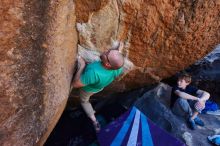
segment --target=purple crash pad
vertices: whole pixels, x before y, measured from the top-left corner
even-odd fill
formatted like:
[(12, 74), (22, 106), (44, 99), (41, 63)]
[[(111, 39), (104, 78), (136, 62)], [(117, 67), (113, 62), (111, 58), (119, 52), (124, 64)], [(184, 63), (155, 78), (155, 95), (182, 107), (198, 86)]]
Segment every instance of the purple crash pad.
[(172, 136), (167, 132), (156, 125), (150, 120), (141, 112), (135, 107), (134, 107), (128, 111), (111, 123), (101, 130), (98, 134), (98, 140), (101, 146), (119, 146), (123, 145), (138, 146), (165, 146), (163, 145), (170, 146), (185, 146), (185, 144), (181, 141)]

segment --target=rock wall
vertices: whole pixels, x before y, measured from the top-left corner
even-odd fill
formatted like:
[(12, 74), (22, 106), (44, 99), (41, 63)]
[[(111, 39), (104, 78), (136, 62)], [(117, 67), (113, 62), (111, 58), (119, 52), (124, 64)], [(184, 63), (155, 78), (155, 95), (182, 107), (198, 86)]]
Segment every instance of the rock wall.
[(69, 87), (73, 72), (74, 60), (76, 53), (77, 34), (74, 26), (76, 17), (75, 18), (74, 2), (70, 0), (44, 1), (45, 0), (27, 0), (23, 1), (15, 0), (2, 0), (0, 6), (0, 45), (1, 43), (0, 52), (0, 115), (0, 145), (6, 146), (11, 145), (18, 145), (23, 146), (28, 145), (42, 145), (52, 130), (59, 118), (66, 104), (69, 92)]
[(43, 145), (43, 144), (58, 120), (66, 104), (69, 92), (69, 87), (73, 72), (74, 62), (77, 52), (77, 43), (83, 47), (91, 50), (101, 52), (107, 49), (115, 39), (125, 42), (125, 48), (121, 50), (125, 57), (135, 65), (134, 69), (124, 76), (117, 82), (108, 87), (108, 91), (124, 91), (139, 87), (159, 81), (164, 78), (172, 75), (191, 64), (209, 52), (220, 41), (219, 22), (219, 13), (220, 5), (219, 1), (204, 1), (200, 0), (174, 1), (163, 0), (149, 1), (138, 0), (134, 1), (130, 0), (98, 0), (94, 1), (90, 0), (51, 0), (46, 1), (42, 0), (26, 0), (22, 1), (16, 0), (2, 0), (0, 6), (0, 104), (0, 145)]
[(79, 32), (79, 42), (81, 46), (93, 50), (104, 51), (112, 41), (117, 39), (125, 42), (125, 47), (122, 51), (125, 56), (136, 66), (130, 73), (126, 75), (120, 83), (120, 86), (115, 84), (108, 89), (111, 90), (115, 90), (119, 89), (121, 91), (140, 87), (160, 80), (170, 76), (192, 64), (197, 60), (201, 58), (215, 47), (219, 43), (220, 37), (220, 19), (219, 15), (220, 3), (217, 1), (207, 1), (197, 0), (193, 1), (189, 0), (185, 1), (160, 0), (152, 1), (148, 1), (138, 0), (134, 1), (130, 0), (99, 0), (95, 1), (86, 0), (82, 2), (80, 0), (76, 0), (77, 28)]

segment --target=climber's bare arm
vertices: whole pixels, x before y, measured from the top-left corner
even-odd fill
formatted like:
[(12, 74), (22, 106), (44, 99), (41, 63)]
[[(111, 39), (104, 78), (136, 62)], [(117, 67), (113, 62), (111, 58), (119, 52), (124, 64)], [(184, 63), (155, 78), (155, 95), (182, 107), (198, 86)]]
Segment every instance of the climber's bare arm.
[(73, 88), (79, 88), (85, 86), (80, 80), (75, 80), (77, 81), (73, 81), (72, 84)]
[(73, 80), (72, 85), (73, 88), (79, 88), (85, 86), (85, 85), (81, 82), (80, 77), (84, 69), (86, 64), (85, 63), (84, 58), (83, 60), (80, 56), (78, 60), (80, 65), (79, 64), (79, 68)]

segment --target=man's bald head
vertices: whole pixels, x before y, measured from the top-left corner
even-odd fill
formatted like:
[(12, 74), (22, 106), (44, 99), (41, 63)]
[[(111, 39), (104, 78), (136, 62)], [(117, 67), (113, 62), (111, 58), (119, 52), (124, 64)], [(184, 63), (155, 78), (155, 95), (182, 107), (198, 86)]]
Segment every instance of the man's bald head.
[(108, 56), (109, 61), (111, 65), (114, 69), (118, 69), (122, 67), (124, 64), (124, 58), (122, 54), (117, 50), (111, 50)]
[(124, 64), (124, 58), (122, 54), (117, 50), (113, 49), (111, 49), (107, 51), (103, 53), (102, 52), (101, 58), (102, 62), (105, 67), (111, 69), (115, 69), (113, 70), (121, 68)]

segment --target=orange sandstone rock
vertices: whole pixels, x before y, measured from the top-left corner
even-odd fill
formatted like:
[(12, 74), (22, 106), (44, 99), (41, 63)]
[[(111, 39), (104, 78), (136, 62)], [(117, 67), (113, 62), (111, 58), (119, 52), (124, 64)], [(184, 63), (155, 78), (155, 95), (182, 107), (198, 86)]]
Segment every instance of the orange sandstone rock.
[[(164, 78), (166, 78), (187, 67), (192, 64), (212, 50), (219, 43), (220, 37), (220, 25), (219, 16), (220, 4), (216, 1), (203, 1), (199, 0), (193, 1), (171, 1), (165, 0), (147, 1), (139, 0), (135, 1), (129, 0), (109, 0), (107, 4), (102, 7), (100, 5), (98, 10), (87, 12), (86, 22), (78, 21), (79, 28), (78, 26), (80, 44), (81, 46), (102, 52), (112, 41), (117, 39), (125, 42), (124, 54), (129, 60), (133, 62), (136, 67), (120, 81), (121, 87), (114, 85), (108, 88), (111, 90), (115, 90), (116, 86), (121, 91), (139, 87), (156, 82)], [(82, 20), (85, 16), (78, 15), (76, 20)], [(77, 5), (76, 9), (80, 9), (81, 5)], [(109, 24), (105, 24), (107, 20)], [(105, 1), (98, 1), (101, 3)]]
[[(209, 52), (219, 43), (220, 37), (220, 19), (219, 15), (220, 5), (219, 1), (209, 1), (195, 0), (179, 1), (157, 0), (153, 1), (135, 0), (55, 0), (57, 1), (31, 0), (22, 1), (14, 0), (2, 0), (0, 6), (0, 104), (0, 145), (43, 145), (43, 144), (58, 120), (66, 104), (69, 92), (69, 88), (73, 72), (74, 62), (77, 51), (77, 41), (82, 46), (89, 49), (101, 52), (108, 48), (113, 40), (120, 40), (126, 43), (122, 51), (125, 57), (131, 61), (135, 66), (130, 72), (103, 91), (105, 94), (109, 91), (119, 92), (144, 86), (153, 83), (170, 76), (192, 64)], [(77, 26), (78, 32), (75, 29)]]
[(66, 104), (69, 92), (69, 88), (73, 72), (74, 60), (76, 53), (77, 34), (74, 26), (76, 17), (75, 18), (74, 3), (70, 0), (51, 1), (37, 0), (26, 1), (12, 0), (2, 0), (0, 6), (0, 87), (0, 145), (18, 145), (22, 146), (29, 145), (43, 145), (43, 144), (58, 120)]

